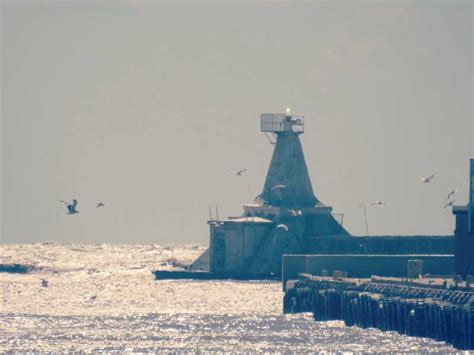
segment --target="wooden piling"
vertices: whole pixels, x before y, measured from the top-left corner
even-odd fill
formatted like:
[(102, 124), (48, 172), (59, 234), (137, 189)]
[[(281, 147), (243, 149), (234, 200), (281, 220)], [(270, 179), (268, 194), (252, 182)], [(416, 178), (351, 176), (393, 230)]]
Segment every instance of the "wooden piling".
[(397, 283), (367, 282), (358, 284), (351, 279), (331, 280), (327, 278), (306, 277), (295, 283), (294, 288), (288, 289), (284, 296), (283, 303), (285, 313), (311, 312), (316, 321), (323, 321), (341, 319), (348, 326), (358, 326), (364, 328), (376, 328), (386, 331), (396, 331), (405, 335), (430, 338), (440, 341), (444, 341), (459, 349), (474, 350), (474, 292), (462, 290), (451, 290), (435, 288), (424, 288), (417, 285)]

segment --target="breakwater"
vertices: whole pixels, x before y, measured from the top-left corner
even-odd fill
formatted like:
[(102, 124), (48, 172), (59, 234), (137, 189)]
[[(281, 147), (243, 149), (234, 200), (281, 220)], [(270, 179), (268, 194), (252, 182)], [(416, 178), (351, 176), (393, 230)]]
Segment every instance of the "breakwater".
[(29, 265), (17, 264), (0, 264), (0, 272), (11, 273), (19, 273), (24, 274), (29, 272), (33, 270), (33, 266)]
[(386, 331), (395, 331), (405, 335), (430, 338), (448, 343), (459, 349), (474, 349), (474, 293), (472, 289), (462, 288), (454, 288), (447, 289), (440, 286), (432, 286), (416, 283), (412, 284), (400, 281), (363, 279), (343, 279), (335, 280), (325, 277), (318, 277), (307, 275), (301, 275), (298, 281), (289, 281), (283, 304), (285, 313), (312, 312), (316, 321), (343, 320), (347, 326), (358, 326), (364, 328), (376, 328)]
[(186, 271), (177, 271), (157, 270), (153, 272), (156, 280), (176, 280), (180, 279), (199, 280), (256, 280), (272, 280), (277, 281), (281, 280), (281, 276), (275, 274), (263, 273), (259, 274), (255, 273), (215, 272)]

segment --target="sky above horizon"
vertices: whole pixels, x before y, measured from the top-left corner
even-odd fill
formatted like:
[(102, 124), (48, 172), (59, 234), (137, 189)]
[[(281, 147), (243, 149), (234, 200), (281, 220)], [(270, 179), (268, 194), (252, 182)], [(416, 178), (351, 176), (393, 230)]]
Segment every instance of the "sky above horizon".
[[(249, 203), (261, 192), (273, 149), (259, 129), (260, 112), (282, 112), (289, 106), (295, 115), (305, 115), (305, 131), (301, 139), (316, 198), (344, 215), (344, 227), (353, 235), (365, 235), (363, 212), (359, 204), (382, 200), (388, 206), (367, 208), (370, 235), (452, 234), (454, 219), (449, 209), (442, 209), (448, 192), (457, 187), (456, 204), (467, 203), (469, 158), (474, 156), (472, 37), (473, 4), (469, 1), (286, 1), (166, 2), (141, 0), (127, 1), (5, 1), (1, 1), (1, 243), (24, 243), (50, 241), (113, 243), (209, 242), (208, 206), (218, 206), (221, 217), (241, 215), (243, 203)], [(79, 214), (68, 216), (59, 201), (77, 198)], [(421, 184), (418, 177), (436, 174), (431, 184)], [(240, 177), (233, 176), (229, 171), (244, 168), (248, 170)], [(105, 202), (104, 208), (95, 209), (98, 201)]]

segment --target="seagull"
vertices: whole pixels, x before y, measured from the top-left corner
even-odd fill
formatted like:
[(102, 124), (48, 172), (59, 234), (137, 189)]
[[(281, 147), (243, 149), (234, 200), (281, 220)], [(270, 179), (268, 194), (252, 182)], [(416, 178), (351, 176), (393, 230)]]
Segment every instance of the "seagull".
[(444, 209), (446, 209), (448, 207), (453, 206), (453, 204), (455, 201), (456, 200), (452, 200), (448, 202), (443, 208)]
[(452, 191), (448, 193), (447, 197), (447, 201), (449, 201), (451, 196), (455, 194), (458, 190), (459, 189), (453, 189)]
[(289, 210), (290, 215), (295, 216), (302, 215), (302, 211), (301, 210), (297, 210), (291, 209), (293, 210)]
[(435, 175), (433, 173), (431, 176), (424, 178), (426, 177), (420, 177), (420, 181), (423, 183), (427, 183), (431, 182), (431, 179), (433, 179)]
[(76, 210), (76, 207), (78, 203), (76, 199), (74, 199), (73, 198), (72, 203), (65, 202), (67, 201), (60, 200), (60, 202), (65, 204), (68, 210), (67, 214), (74, 214), (80, 212)]
[(233, 170), (231, 172), (236, 176), (241, 176), (244, 171), (245, 173), (246, 169), (242, 169), (237, 171)]
[(261, 193), (255, 197), (254, 202), (263, 204), (267, 204), (269, 202), (263, 198)]
[(274, 186), (270, 189), (273, 191), (278, 189), (282, 189), (286, 188), (286, 185), (283, 185), (281, 184), (279, 185)]
[(279, 224), (278, 226), (277, 224), (277, 228), (284, 229), (288, 232), (288, 228), (287, 225), (283, 224)]
[(386, 203), (385, 203), (381, 201), (373, 201), (370, 206), (386, 206)]
[(104, 203), (99, 201), (99, 202), (96, 207), (97, 208), (99, 208), (105, 206)]

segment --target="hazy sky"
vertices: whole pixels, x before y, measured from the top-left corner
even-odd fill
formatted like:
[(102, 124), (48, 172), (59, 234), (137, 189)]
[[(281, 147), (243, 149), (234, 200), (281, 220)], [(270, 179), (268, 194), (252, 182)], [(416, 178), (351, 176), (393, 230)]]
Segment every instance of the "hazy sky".
[[(249, 1), (245, 2), (69, 1), (5, 1), (1, 1), (1, 114), (2, 242), (78, 241), (83, 242), (208, 242), (208, 205), (218, 205), (221, 217), (242, 214), (242, 206), (260, 193), (273, 149), (259, 129), (260, 112), (282, 112), (289, 106), (294, 114), (305, 115), (306, 124), (302, 142), (316, 197), (339, 213), (344, 213), (344, 225), (353, 235), (366, 233), (360, 204), (383, 199), (388, 207), (368, 209), (370, 234), (452, 234), (453, 218), (450, 211), (442, 209), (446, 195), (453, 188), (460, 188), (455, 200), (462, 205), (467, 199), (469, 157), (473, 156), (473, 6), (471, 1), (364, 1), (331, 2)], [(58, 200), (78, 198), (80, 214), (69, 216)], [(432, 184), (421, 184), (418, 177), (437, 174)], [(248, 168), (241, 178), (229, 174), (230, 169)], [(94, 208), (99, 200), (107, 204), (103, 209)]]

